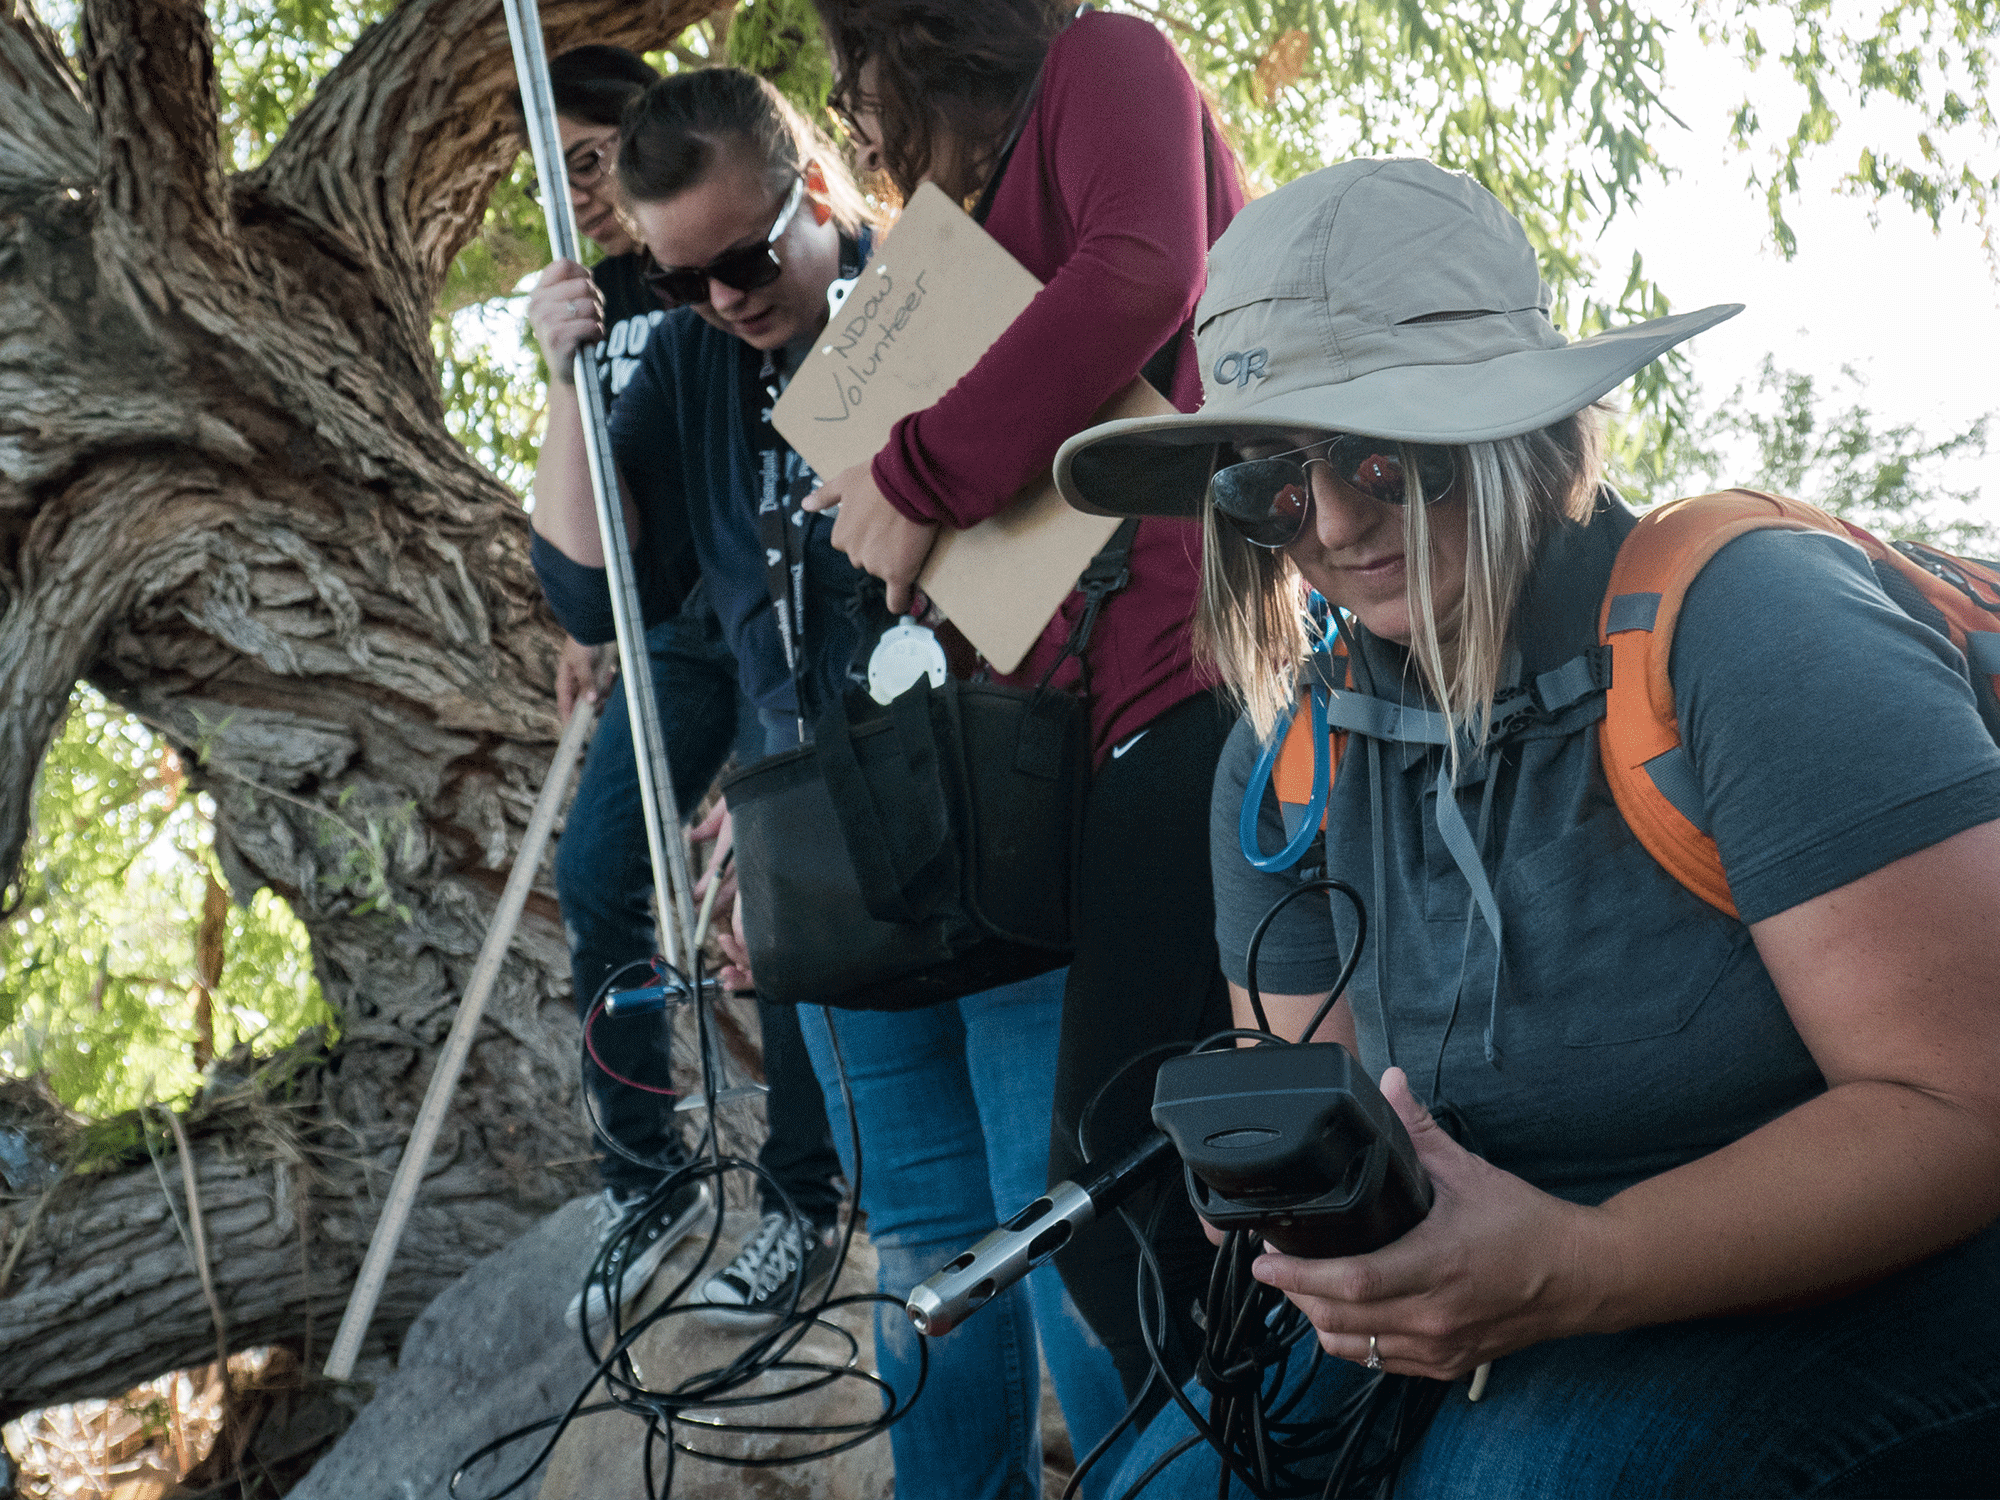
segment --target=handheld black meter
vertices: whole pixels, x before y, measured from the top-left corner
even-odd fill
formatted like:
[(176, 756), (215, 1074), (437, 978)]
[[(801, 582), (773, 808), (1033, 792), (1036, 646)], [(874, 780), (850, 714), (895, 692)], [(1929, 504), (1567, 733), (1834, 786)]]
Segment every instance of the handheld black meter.
[(1221, 1229), (1250, 1231), (1285, 1253), (1318, 1258), (1365, 1253), (1398, 1238), (1427, 1215), (1434, 1193), (1409, 1136), (1391, 1106), (1346, 1048), (1334, 1042), (1201, 1051), (1168, 1060), (1158, 1070), (1152, 1116), (1182, 1159), (1188, 1193), (1198, 1214)]

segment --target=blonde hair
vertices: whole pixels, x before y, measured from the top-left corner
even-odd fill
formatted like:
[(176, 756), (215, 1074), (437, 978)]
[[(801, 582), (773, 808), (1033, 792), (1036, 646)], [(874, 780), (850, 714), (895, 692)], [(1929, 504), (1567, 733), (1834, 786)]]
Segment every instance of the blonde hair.
[[(1421, 497), (1415, 464), (1407, 466), (1408, 502), (1403, 508), (1408, 604), (1412, 627), (1410, 655), (1424, 685), (1460, 732), (1483, 744), (1509, 643), (1515, 608), (1542, 541), (1560, 520), (1583, 521), (1591, 512), (1603, 470), (1603, 444), (1597, 409), (1588, 409), (1527, 435), (1451, 448), (1466, 511), (1465, 582), (1458, 604), (1440, 618), (1433, 597), (1431, 516)], [(1202, 586), (1196, 626), (1197, 652), (1236, 697), (1264, 739), (1297, 696), (1299, 670), (1308, 650), (1304, 580), (1286, 552), (1255, 548), (1205, 504)]]

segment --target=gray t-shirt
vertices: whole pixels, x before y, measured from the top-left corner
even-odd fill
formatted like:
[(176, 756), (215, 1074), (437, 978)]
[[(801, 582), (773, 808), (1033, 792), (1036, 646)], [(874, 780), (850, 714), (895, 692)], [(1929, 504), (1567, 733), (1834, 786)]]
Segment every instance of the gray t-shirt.
[[(1762, 530), (1727, 544), (1687, 591), (1670, 663), (1679, 720), (1742, 921), (1726, 917), (1686, 891), (1639, 847), (1614, 805), (1598, 759), (1599, 697), (1504, 738), (1480, 850), (1503, 919), (1504, 964), (1437, 827), (1438, 749), (1377, 742), (1351, 735), (1328, 803), (1327, 870), (1358, 889), (1369, 909), (1368, 947), (1348, 990), (1368, 1071), (1404, 1066), (1419, 1097), (1458, 1115), (1473, 1150), (1563, 1198), (1589, 1203), (1723, 1146), (1824, 1089), (1824, 1081), (1784, 1010), (1745, 927), (2000, 814), (2000, 752), (1980, 721), (1958, 652), (1887, 599), (1858, 548), (1830, 535)], [(1591, 645), (1612, 560), (1632, 518), (1617, 505), (1551, 538), (1525, 591), (1517, 636), (1527, 681)], [(1258, 920), (1300, 875), (1259, 873), (1240, 852), (1237, 818), (1259, 749), (1247, 724), (1238, 725), (1218, 768), (1212, 818), (1218, 934), (1225, 974), (1243, 984), (1247, 941)], [(1324, 993), (1355, 927), (1346, 903), (1303, 896), (1274, 922), (1259, 952), (1258, 984), (1271, 993)], [(1424, 702), (1403, 651), (1362, 636), (1377, 695)], [(1286, 835), (1274, 795), (1264, 794), (1261, 846), (1274, 851)], [(1456, 793), (1466, 822), (1478, 834), (1484, 777)], [(1381, 783), (1382, 840), (1371, 838), (1371, 775)]]

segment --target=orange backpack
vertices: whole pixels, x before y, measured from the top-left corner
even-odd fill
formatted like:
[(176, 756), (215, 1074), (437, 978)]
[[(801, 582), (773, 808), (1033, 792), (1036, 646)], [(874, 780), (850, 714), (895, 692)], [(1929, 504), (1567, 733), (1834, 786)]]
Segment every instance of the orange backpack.
[[(1674, 628), (1686, 589), (1714, 554), (1735, 537), (1757, 528), (1822, 531), (1846, 538), (1862, 549), (1885, 592), (1905, 612), (1945, 634), (1966, 659), (1987, 730), (2000, 740), (2000, 566), (1956, 557), (1914, 542), (1889, 544), (1811, 505), (1745, 489), (1669, 502), (1644, 514), (1617, 554), (1600, 614), (1599, 640), (1610, 656), (1605, 718), (1600, 731), (1601, 762), (1616, 805), (1643, 848), (1686, 889), (1730, 916), (1737, 915), (1716, 845), (1705, 830), (1699, 788), (1679, 736), (1669, 665)], [(1309, 717), (1295, 713), (1270, 772), (1280, 802), (1298, 808), (1323, 799)], [(1331, 733), (1326, 770), (1328, 785), (1344, 749), (1345, 733)], [(1252, 778), (1251, 794), (1261, 797), (1262, 776)], [(1252, 828), (1254, 813), (1246, 806), (1244, 827)], [(1268, 856), (1262, 867), (1280, 867)]]

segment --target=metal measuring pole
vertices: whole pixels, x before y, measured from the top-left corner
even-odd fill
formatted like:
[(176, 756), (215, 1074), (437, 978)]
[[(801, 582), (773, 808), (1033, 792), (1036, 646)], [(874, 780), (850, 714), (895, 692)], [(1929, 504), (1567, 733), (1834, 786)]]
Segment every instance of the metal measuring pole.
[[(670, 964), (691, 979), (698, 940), (687, 855), (664, 748), (664, 740), (645, 641), (645, 631), (609, 437), (594, 347), (584, 344), (575, 353), (574, 378), (582, 408), (587, 455), (612, 604), (621, 671), (630, 715), (663, 950)], [(537, 178), (548, 187), (542, 196), (554, 256), (577, 261), (579, 246), (536, 0), (503, 0)], [(713, 1091), (682, 1100), (679, 1109), (718, 1105), (765, 1092), (761, 1085), (733, 1085), (716, 1038), (705, 987), (694, 998), (708, 1063), (703, 1075), (715, 1080)]]
[[(667, 761), (627, 530), (611, 450), (594, 346), (578, 346), (573, 373), (582, 411), (587, 456), (613, 612), (621, 674), (631, 722), (663, 951), (672, 966), (689, 975), (695, 948), (695, 928), (687, 854)], [(579, 245), (536, 0), (503, 0), (522, 104), (554, 256), (579, 261)]]

